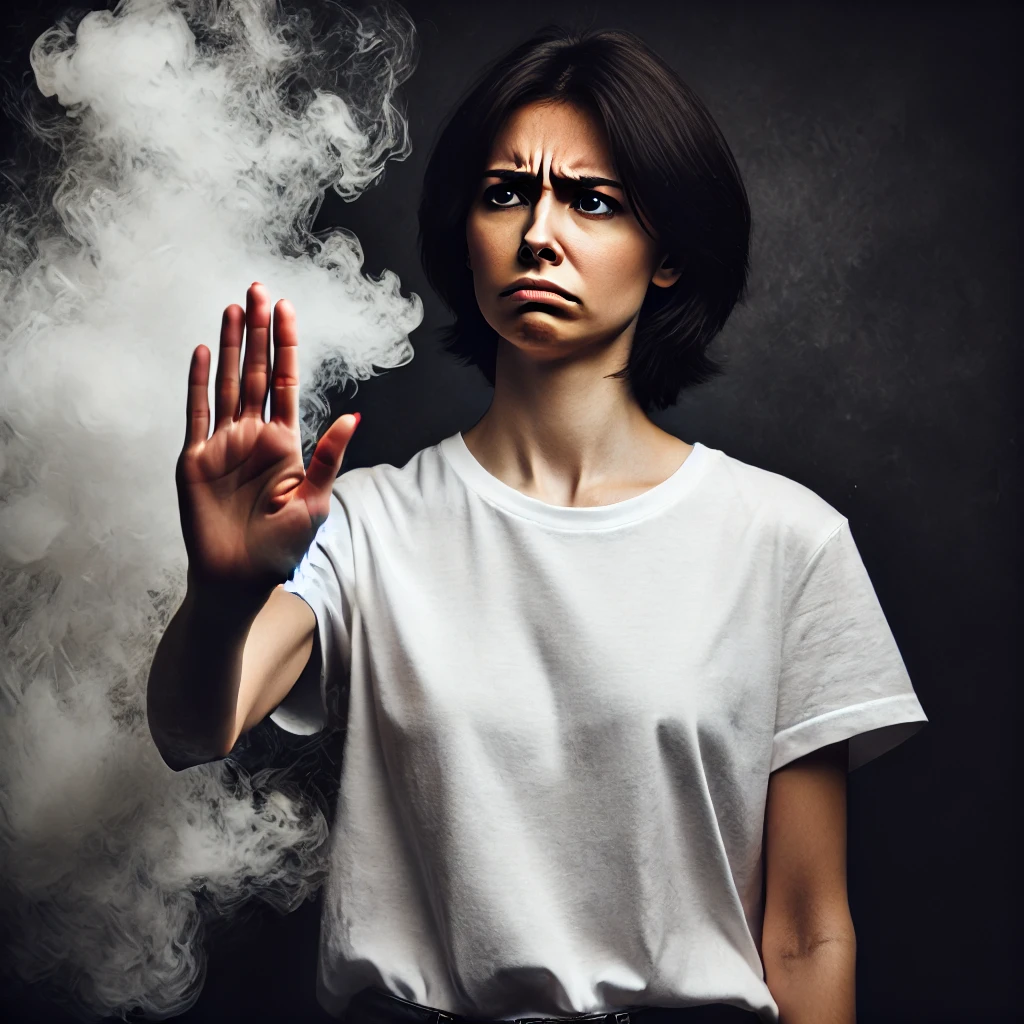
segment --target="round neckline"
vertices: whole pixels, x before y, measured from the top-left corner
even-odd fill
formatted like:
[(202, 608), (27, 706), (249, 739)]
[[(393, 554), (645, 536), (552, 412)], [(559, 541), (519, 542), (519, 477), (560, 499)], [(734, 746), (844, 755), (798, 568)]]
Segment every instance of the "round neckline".
[(641, 493), (620, 501), (604, 505), (579, 507), (554, 505), (525, 494), (491, 474), (472, 454), (460, 431), (439, 442), (439, 449), (451, 467), (466, 485), (494, 505), (508, 512), (533, 521), (563, 528), (581, 530), (610, 527), (637, 521), (676, 501), (693, 488), (706, 469), (714, 450), (697, 441), (688, 456), (673, 473), (661, 482)]

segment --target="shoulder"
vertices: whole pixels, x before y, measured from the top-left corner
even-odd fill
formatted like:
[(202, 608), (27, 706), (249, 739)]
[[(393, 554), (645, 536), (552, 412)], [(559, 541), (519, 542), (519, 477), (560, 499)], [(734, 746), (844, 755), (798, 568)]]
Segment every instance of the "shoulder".
[(353, 468), (340, 474), (332, 487), (332, 510), (335, 505), (342, 505), (350, 516), (385, 508), (395, 511), (399, 508), (421, 505), (443, 487), (445, 476), (440, 444), (433, 444), (418, 451), (400, 466), (388, 463)]
[(848, 520), (843, 514), (808, 486), (795, 479), (744, 461), (719, 450), (713, 450), (715, 458), (712, 491), (713, 500), (720, 503), (720, 511), (723, 516), (739, 515), (745, 528), (755, 528), (773, 543), (781, 546), (789, 560), (805, 561)]

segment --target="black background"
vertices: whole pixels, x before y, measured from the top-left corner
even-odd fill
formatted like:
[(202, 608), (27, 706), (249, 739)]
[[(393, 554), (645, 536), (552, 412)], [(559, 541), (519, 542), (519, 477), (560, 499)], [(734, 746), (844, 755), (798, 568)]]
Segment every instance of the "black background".
[[(751, 291), (711, 351), (728, 354), (728, 374), (653, 417), (666, 430), (804, 483), (846, 515), (930, 722), (918, 735), (849, 778), (849, 893), (858, 940), (857, 999), (860, 1022), (1019, 1020), (1020, 855), (1010, 838), (1020, 814), (1014, 627), (1019, 627), (1019, 464), (1017, 438), (1020, 326), (1018, 56), (1021, 22), (1018, 5), (523, 2), (507, 4), (406, 2), (419, 31), (419, 66), (404, 89), (415, 151), (405, 163), (390, 163), (382, 182), (350, 205), (329, 193), (314, 227), (344, 224), (361, 238), (369, 273), (389, 267), (424, 300), (425, 322), (413, 335), (415, 360), (338, 396), (334, 412), (359, 410), (363, 417), (344, 466), (404, 462), (417, 451), (477, 421), (491, 395), (479, 372), (458, 366), (436, 346), (433, 332), (447, 320), (417, 264), (415, 213), (424, 163), (439, 124), (481, 65), (547, 21), (631, 29), (651, 43), (702, 97), (728, 138), (750, 194), (754, 223)], [(314, 994), (320, 902), (283, 917), (259, 907), (209, 939), (209, 968), (202, 995), (182, 1021), (328, 1020)], [(29, 74), (28, 47), (66, 6), (46, 1), (3, 7), (1, 61), (6, 91)], [(71, 1020), (36, 993), (8, 987), (3, 1006), (19, 1020)], [(336, 774), (339, 749), (324, 756), (321, 771)], [(4, 124), (4, 157), (15, 152), (11, 124)]]

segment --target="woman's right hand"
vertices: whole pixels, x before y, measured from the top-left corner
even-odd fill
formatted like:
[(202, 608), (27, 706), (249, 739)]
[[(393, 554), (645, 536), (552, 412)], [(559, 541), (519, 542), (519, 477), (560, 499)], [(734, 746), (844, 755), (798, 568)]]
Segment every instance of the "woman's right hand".
[[(208, 394), (210, 350), (202, 343), (194, 350), (189, 373), (186, 438), (175, 472), (182, 529), (189, 562), (189, 588), (209, 596), (249, 597), (260, 603), (278, 583), (286, 581), (329, 514), (331, 491), (359, 416), (344, 415), (334, 422), (317, 444), (307, 471), (303, 467), (298, 415), (299, 371), (295, 311), (284, 298), (275, 306), (273, 323), (274, 371), (270, 377), (270, 299), (265, 287), (255, 282), (248, 292), (245, 312), (236, 303), (225, 308), (221, 329), (215, 400), (215, 420), (211, 436)], [(244, 325), (246, 344), (240, 394), (239, 361)], [(263, 420), (268, 390), (270, 394), (269, 419)]]

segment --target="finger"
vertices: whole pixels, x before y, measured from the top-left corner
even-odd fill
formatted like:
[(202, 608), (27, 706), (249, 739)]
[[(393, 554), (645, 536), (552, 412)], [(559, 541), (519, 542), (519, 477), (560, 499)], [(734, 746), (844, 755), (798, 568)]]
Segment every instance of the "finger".
[(206, 345), (199, 345), (193, 352), (190, 366), (187, 401), (187, 421), (185, 443), (186, 447), (206, 441), (209, 429), (210, 413), (208, 399), (210, 352)]
[(258, 282), (254, 282), (247, 293), (246, 330), (242, 380), (242, 400), (240, 416), (252, 416), (262, 419), (268, 384), (270, 307), (270, 301), (266, 290)]
[(323, 512), (324, 516), (329, 503), (329, 493), (339, 472), (347, 446), (356, 429), (358, 418), (352, 414), (345, 414), (336, 421), (321, 438), (314, 451), (307, 469), (304, 484), (309, 493), (306, 499), (308, 505)]
[(215, 430), (232, 422), (238, 416), (239, 396), (239, 360), (242, 342), (244, 312), (238, 304), (231, 304), (225, 310), (222, 318), (219, 353), (215, 387)]
[(271, 391), (270, 419), (280, 421), (297, 433), (299, 427), (298, 409), (299, 379), (298, 343), (295, 312), (288, 300), (281, 299), (275, 307), (273, 327), (274, 361)]

